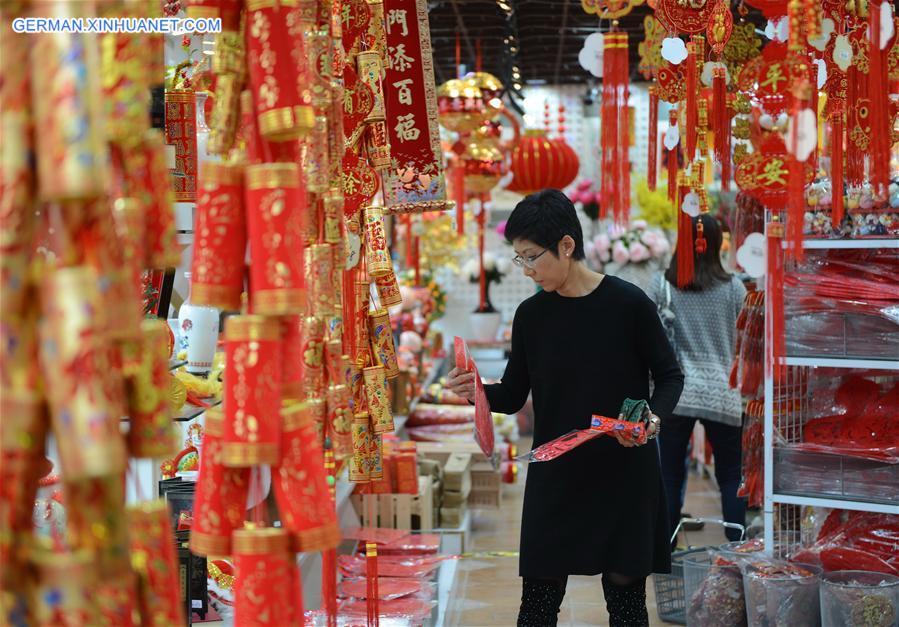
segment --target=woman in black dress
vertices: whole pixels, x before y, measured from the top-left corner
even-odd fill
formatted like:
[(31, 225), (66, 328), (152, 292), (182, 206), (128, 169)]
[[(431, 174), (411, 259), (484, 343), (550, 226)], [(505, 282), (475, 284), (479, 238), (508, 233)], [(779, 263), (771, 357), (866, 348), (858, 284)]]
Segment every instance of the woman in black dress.
[[(620, 279), (595, 273), (585, 267), (582, 231), (572, 202), (558, 190), (544, 190), (520, 201), (507, 222), (505, 234), (517, 254), (513, 261), (543, 290), (519, 305), (513, 322), (511, 355), (500, 384), (485, 386), (491, 411), (514, 414), (522, 407), (531, 391), (535, 411), (534, 448), (572, 430), (589, 427), (592, 414), (616, 416), (625, 398), (649, 399), (653, 415), (648, 431), (652, 439), (645, 446), (634, 446), (623, 438), (599, 437), (552, 461), (530, 464), (527, 477), (522, 518), (519, 575), (524, 579), (518, 626), (555, 626), (569, 575), (603, 575), (602, 582), (611, 626), (649, 625), (645, 599), (645, 579), (651, 572), (670, 572), (670, 549), (666, 508), (655, 436), (676, 405), (684, 380), (653, 303), (642, 290)], [(473, 374), (456, 369), (448, 375), (448, 388), (472, 401), (474, 397)], [(650, 372), (655, 387), (650, 399)]]

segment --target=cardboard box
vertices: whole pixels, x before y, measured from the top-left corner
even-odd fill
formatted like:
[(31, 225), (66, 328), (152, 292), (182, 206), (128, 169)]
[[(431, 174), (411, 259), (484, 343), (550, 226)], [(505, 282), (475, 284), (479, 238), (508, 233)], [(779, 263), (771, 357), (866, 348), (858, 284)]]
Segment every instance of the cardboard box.
[(469, 494), (464, 494), (459, 492), (445, 491), (443, 495), (442, 506), (448, 508), (456, 508), (463, 507), (468, 502)]
[(440, 510), (440, 524), (442, 528), (452, 528), (460, 526), (468, 508), (464, 507), (452, 508), (442, 507)]
[(419, 455), (427, 459), (434, 459), (444, 465), (453, 453), (466, 453), (472, 455), (472, 463), (489, 463), (486, 457), (475, 442), (418, 442), (418, 451)]
[(471, 470), (472, 456), (468, 453), (452, 453), (444, 465), (444, 491), (453, 491), (468, 494), (471, 488)]
[(467, 500), (469, 508), (476, 509), (499, 509), (501, 500), (501, 492), (499, 488), (495, 490), (472, 490)]
[(502, 480), (502, 476), (500, 470), (494, 470), (492, 466), (488, 463), (478, 463), (473, 465), (471, 470), (472, 482), (472, 488), (476, 490), (498, 490)]

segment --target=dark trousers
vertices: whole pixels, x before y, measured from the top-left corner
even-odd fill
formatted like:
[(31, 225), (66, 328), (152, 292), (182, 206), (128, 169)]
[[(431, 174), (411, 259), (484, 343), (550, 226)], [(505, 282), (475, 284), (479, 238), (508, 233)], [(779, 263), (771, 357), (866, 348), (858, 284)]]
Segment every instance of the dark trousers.
[[(723, 518), (727, 522), (745, 525), (745, 501), (737, 496), (741, 475), (742, 427), (731, 426), (705, 419), (700, 419), (713, 450), (715, 473), (721, 496)], [(663, 422), (662, 429), (658, 439), (660, 447), (661, 467), (668, 505), (668, 512), (671, 534), (675, 530), (680, 519), (686, 474), (684, 461), (692, 432), (697, 418), (674, 415)], [(725, 529), (726, 537), (732, 541), (741, 539), (738, 530)]]
[[(602, 585), (610, 620), (609, 627), (649, 627), (645, 595), (645, 578), (629, 578), (613, 574), (602, 576)], [(547, 579), (523, 578), (522, 599), (516, 627), (555, 627), (567, 585), (567, 577), (559, 579)]]

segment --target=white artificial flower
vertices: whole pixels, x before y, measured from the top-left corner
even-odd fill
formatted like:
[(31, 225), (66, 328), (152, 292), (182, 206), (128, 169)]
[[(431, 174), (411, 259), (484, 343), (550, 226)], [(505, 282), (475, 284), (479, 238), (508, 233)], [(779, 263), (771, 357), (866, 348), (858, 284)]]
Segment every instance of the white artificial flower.
[(645, 221), (647, 220), (638, 219), (640, 220), (635, 220), (633, 223), (633, 228), (639, 230), (643, 230), (647, 228), (649, 224)]
[(484, 252), (484, 269), (487, 271), (493, 271), (496, 267), (496, 259), (493, 254), (489, 252)]
[(504, 257), (500, 257), (497, 261), (497, 269), (500, 274), (504, 275), (508, 274), (511, 270), (511, 262), (508, 258)]

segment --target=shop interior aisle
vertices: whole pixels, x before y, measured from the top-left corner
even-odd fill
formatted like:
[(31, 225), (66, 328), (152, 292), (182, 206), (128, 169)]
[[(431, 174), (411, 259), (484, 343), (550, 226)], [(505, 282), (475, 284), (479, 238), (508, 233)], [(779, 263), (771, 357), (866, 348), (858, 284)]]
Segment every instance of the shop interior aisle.
[[(445, 620), (445, 627), (510, 627), (515, 626), (520, 598), (520, 583), (517, 557), (475, 557), (461, 559)], [(471, 538), (466, 549), (471, 552), (504, 551), (518, 551), (519, 534), (526, 468), (522, 468), (518, 483), (504, 486), (502, 509), (495, 511), (478, 511), (474, 521)], [(570, 577), (566, 597), (560, 613), (559, 627), (589, 627), (609, 625), (599, 577)], [(716, 484), (711, 480), (691, 473), (685, 509), (695, 516), (720, 518), (720, 502)], [(708, 526), (704, 531), (689, 533), (688, 543), (695, 546), (716, 545), (726, 542), (721, 528)], [(662, 626), (656, 610), (653, 586), (651, 579), (647, 581), (647, 601), (651, 627)], [(530, 450), (530, 439), (524, 439), (518, 443), (520, 451)]]

